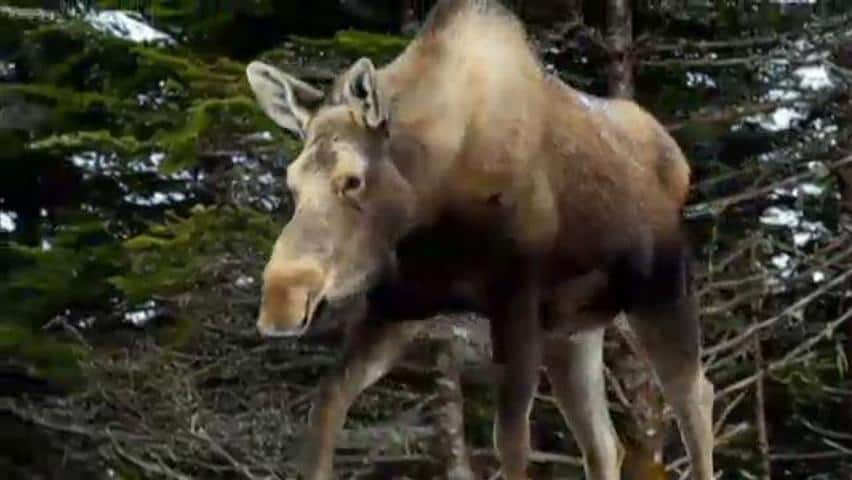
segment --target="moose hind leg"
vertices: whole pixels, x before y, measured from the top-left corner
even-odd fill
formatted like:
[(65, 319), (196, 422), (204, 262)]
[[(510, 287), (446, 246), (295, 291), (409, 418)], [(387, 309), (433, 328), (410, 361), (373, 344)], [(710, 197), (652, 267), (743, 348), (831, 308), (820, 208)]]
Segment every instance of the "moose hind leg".
[(383, 377), (401, 355), (423, 326), (422, 322), (395, 322), (379, 326), (361, 325), (352, 333), (340, 364), (321, 381), (314, 404), (311, 409), (306, 437), (301, 446), (300, 467), (304, 478), (310, 480), (326, 480), (332, 478), (334, 445), (336, 437), (343, 427), (349, 408), (362, 391)]
[(666, 400), (672, 407), (691, 463), (693, 476), (696, 480), (713, 480), (713, 446), (712, 411), (714, 399), (713, 385), (706, 379), (700, 359), (700, 329), (695, 297), (688, 295), (653, 308), (642, 308), (632, 312), (629, 316), (631, 326), (638, 338), (641, 346), (652, 364)]
[(618, 480), (623, 453), (607, 407), (603, 365), (603, 350), (604, 328), (600, 327), (570, 336), (557, 334), (547, 339), (545, 353), (545, 363), (556, 402), (583, 454), (586, 477), (590, 480)]

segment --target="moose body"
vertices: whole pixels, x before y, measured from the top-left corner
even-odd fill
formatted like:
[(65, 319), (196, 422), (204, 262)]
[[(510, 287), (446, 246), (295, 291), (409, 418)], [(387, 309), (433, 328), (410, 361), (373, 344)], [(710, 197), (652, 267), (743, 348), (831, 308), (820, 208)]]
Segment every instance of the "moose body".
[(287, 182), (296, 199), (295, 213), (279, 237), (266, 268), (258, 327), (265, 336), (299, 335), (338, 310), (360, 304), (366, 308), (352, 326), (340, 369), (324, 380), (312, 413), (306, 475), (316, 479), (330, 477), (334, 439), (355, 396), (385, 373), (416, 331), (408, 321), (450, 310), (475, 310), (489, 317), (495, 361), (501, 365), (494, 441), (505, 479), (525, 478), (529, 439), (528, 417), (541, 365), (546, 367), (561, 409), (584, 454), (588, 478), (618, 479), (621, 451), (606, 406), (602, 369), (602, 327), (623, 311), (649, 357), (680, 426), (697, 480), (712, 479), (712, 388), (701, 368), (699, 324), (689, 282), (687, 246), (681, 234), (680, 215), (688, 191), (689, 169), (678, 145), (655, 119), (632, 101), (600, 99), (577, 91), (545, 72), (532, 52), (520, 22), (494, 2), (475, 0), (440, 0), (433, 9), (420, 34), (396, 60), (378, 70), (364, 58), (339, 77), (328, 95), (260, 61), (250, 64), (246, 73), (262, 108), (275, 122), (304, 139), (304, 149), (288, 168)]

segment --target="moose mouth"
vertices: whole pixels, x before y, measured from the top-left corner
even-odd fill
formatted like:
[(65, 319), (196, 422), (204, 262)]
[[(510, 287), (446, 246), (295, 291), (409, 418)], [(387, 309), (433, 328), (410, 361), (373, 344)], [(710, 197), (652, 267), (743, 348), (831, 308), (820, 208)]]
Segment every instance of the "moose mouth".
[(308, 330), (315, 319), (322, 318), (323, 314), (327, 311), (329, 302), (325, 296), (317, 295), (313, 297), (321, 297), (316, 301), (312, 301), (315, 299), (310, 296), (306, 299), (305, 316), (302, 321), (300, 331), (303, 333)]

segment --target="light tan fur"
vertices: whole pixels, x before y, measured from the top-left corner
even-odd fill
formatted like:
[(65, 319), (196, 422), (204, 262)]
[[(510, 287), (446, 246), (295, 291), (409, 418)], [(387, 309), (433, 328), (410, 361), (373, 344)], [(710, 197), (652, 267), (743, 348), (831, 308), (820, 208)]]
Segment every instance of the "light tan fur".
[(603, 99), (581, 93), (544, 72), (531, 51), (522, 27), (514, 18), (499, 11), (484, 13), (470, 6), (446, 21), (440, 32), (417, 39), (396, 61), (378, 71), (379, 89), (392, 112), (391, 137), (405, 143), (416, 137), (419, 148), (409, 150), (396, 162), (404, 177), (418, 179), (412, 184), (418, 194), (418, 217), (422, 223), (448, 210), (485, 222), (506, 220), (487, 217), (498, 213), (482, 206), (496, 194), (522, 218), (501, 226), (514, 230), (512, 234), (534, 248), (555, 247), (564, 254), (594, 262), (600, 260), (587, 238), (610, 238), (629, 243), (640, 236), (633, 218), (644, 218), (655, 233), (667, 233), (675, 226), (689, 187), (689, 167), (675, 142), (653, 117), (632, 101)]

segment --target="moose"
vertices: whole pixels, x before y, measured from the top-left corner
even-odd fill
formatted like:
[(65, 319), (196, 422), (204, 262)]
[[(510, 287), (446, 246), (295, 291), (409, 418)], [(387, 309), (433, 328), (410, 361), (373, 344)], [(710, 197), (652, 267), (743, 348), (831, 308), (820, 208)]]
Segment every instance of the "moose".
[(257, 326), (262, 336), (299, 336), (345, 312), (350, 318), (340, 366), (323, 378), (310, 416), (304, 472), (307, 479), (326, 479), (332, 476), (334, 441), (356, 396), (386, 373), (413, 337), (409, 321), (429, 322), (433, 314), (451, 311), (479, 312), (489, 319), (494, 364), (498, 365), (494, 444), (504, 478), (525, 479), (530, 442), (529, 415), (541, 368), (546, 370), (563, 416), (582, 450), (587, 479), (617, 480), (623, 455), (606, 404), (602, 357), (604, 327), (618, 315), (625, 315), (648, 358), (678, 424), (696, 480), (713, 479), (712, 387), (700, 363), (700, 326), (690, 276), (689, 247), (680, 218), (689, 188), (690, 169), (677, 143), (652, 115), (630, 100), (600, 98), (580, 92), (547, 73), (533, 51), (522, 23), (499, 2), (484, 0), (438, 0), (417, 35), (398, 57), (378, 70), (368, 58), (359, 59), (324, 92), (259, 60), (247, 65), (247, 78), (261, 108), (279, 126), (303, 140), (303, 149), (287, 168), (286, 183), (294, 199), (294, 212), (275, 243), (264, 272)]

